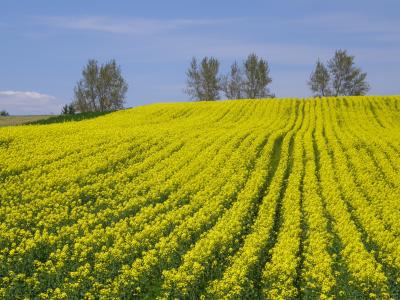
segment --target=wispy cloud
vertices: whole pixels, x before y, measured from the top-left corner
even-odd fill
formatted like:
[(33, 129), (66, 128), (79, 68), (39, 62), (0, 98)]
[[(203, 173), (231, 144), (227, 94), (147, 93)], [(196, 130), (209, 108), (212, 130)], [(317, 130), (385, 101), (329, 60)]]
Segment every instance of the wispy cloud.
[(86, 16), (82, 17), (66, 16), (59, 16), (55, 17), (46, 17), (41, 19), (53, 26), (69, 29), (78, 30), (95, 31), (118, 34), (125, 34), (145, 36), (186, 28), (215, 25), (233, 21), (230, 19), (169, 19), (171, 20), (157, 19), (129, 18), (96, 16)]
[(364, 15), (360, 13), (343, 12), (341, 13), (334, 13), (315, 16), (309, 16), (301, 18), (294, 18), (290, 20), (285, 20), (286, 24), (296, 27), (302, 27), (314, 31), (323, 31), (328, 34), (333, 32), (344, 34), (344, 33), (353, 34), (373, 35), (379, 39), (381, 34), (392, 36), (391, 37), (391, 41), (400, 41), (400, 20), (396, 19), (384, 19), (380, 18), (378, 19), (371, 16)]
[(400, 21), (392, 19), (385, 20), (375, 18), (355, 12), (342, 12), (319, 15), (308, 15), (303, 17), (284, 19), (278, 17), (258, 18), (260, 17), (244, 18), (221, 18), (199, 19), (195, 18), (191, 19), (151, 19), (145, 18), (101, 16), (97, 15), (77, 16), (43, 16), (35, 18), (38, 20), (52, 26), (68, 29), (94, 31), (122, 34), (143, 35), (149, 35), (186, 28), (227, 24), (240, 27), (256, 26), (258, 28), (290, 28), (303, 29), (307, 28), (313, 31), (324, 31), (346, 33), (363, 33), (367, 34), (380, 33), (397, 35), (400, 34)]
[[(260, 56), (266, 58), (270, 63), (282, 65), (288, 65), (296, 67), (302, 66), (313, 65), (318, 57), (324, 60), (333, 54), (334, 48), (326, 46), (307, 45), (303, 43), (291, 42), (245, 41), (233, 38), (205, 37), (197, 37), (192, 36), (178, 37), (173, 36), (171, 37), (165, 37), (155, 40), (158, 44), (162, 45), (163, 53), (162, 60), (169, 59), (179, 61), (183, 58), (188, 61), (193, 56), (200, 57), (209, 56), (213, 56), (223, 60), (230, 61), (236, 60), (240, 61), (244, 59), (251, 53), (255, 53)], [(152, 56), (157, 60), (157, 55)], [(145, 43), (143, 47), (148, 46)]]
[(53, 96), (32, 91), (0, 91), (0, 110), (6, 109), (10, 113), (14, 115), (35, 114), (42, 114), (57, 113), (61, 110), (62, 104)]

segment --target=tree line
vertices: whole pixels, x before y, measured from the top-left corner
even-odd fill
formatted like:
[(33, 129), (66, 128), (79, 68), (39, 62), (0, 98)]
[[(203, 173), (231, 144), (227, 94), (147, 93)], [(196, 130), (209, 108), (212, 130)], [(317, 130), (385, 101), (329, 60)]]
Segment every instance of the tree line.
[[(217, 58), (207, 56), (199, 60), (193, 57), (186, 72), (186, 87), (183, 91), (194, 101), (209, 101), (221, 99), (221, 93), (228, 99), (247, 99), (274, 98), (275, 94), (270, 91), (269, 86), (272, 80), (268, 61), (253, 53), (248, 55), (246, 59), (240, 63), (234, 61), (228, 74), (220, 74), (220, 63)], [(82, 79), (79, 80), (74, 89), (74, 98), (73, 102), (64, 106), (61, 114), (74, 114), (78, 112), (102, 112), (123, 109), (128, 85), (122, 75), (120, 66), (113, 60), (100, 65), (96, 60), (90, 59), (82, 71)], [(335, 96), (345, 96), (364, 95), (369, 91), (370, 87), (366, 80), (367, 74), (355, 65), (354, 56), (348, 54), (346, 50), (336, 50), (333, 57), (325, 64), (318, 59), (307, 83), (314, 96), (318, 97)]]
[[(194, 100), (203, 101), (220, 99), (220, 92), (223, 92), (228, 99), (246, 99), (269, 98), (276, 97), (267, 87), (272, 82), (268, 61), (254, 54), (250, 54), (244, 62), (240, 65), (235, 61), (231, 66), (230, 73), (226, 75), (219, 75), (219, 61), (213, 57), (204, 57), (198, 65), (196, 57), (192, 59), (190, 66), (186, 73), (187, 77), (187, 87), (184, 91)], [(346, 50), (336, 50), (334, 56), (325, 64), (318, 59), (316, 63), (315, 68), (307, 82), (314, 96), (318, 97), (335, 96), (346, 96), (365, 95), (369, 90), (369, 85), (366, 81), (367, 74), (361, 71), (361, 69), (355, 66), (354, 56), (348, 55)]]
[(220, 63), (215, 57), (204, 57), (199, 64), (196, 58), (192, 58), (190, 66), (186, 73), (187, 77), (187, 85), (185, 92), (194, 100), (204, 101), (211, 100), (216, 100), (220, 99), (220, 93), (223, 92), (228, 99), (241, 99), (246, 98), (250, 99), (275, 97), (269, 90), (268, 86), (272, 81), (269, 72), (269, 66), (267, 61), (259, 57), (255, 54), (250, 54), (244, 62), (240, 65), (235, 61), (231, 66), (229, 75), (219, 75), (219, 69)]

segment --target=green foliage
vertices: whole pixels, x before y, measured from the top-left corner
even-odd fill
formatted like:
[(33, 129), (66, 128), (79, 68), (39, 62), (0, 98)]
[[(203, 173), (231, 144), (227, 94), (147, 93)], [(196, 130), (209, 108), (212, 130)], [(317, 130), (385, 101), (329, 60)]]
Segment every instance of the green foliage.
[(219, 67), (219, 62), (216, 58), (210, 57), (204, 57), (199, 66), (195, 57), (193, 57), (189, 68), (186, 73), (187, 77), (187, 87), (184, 91), (194, 100), (203, 101), (216, 100), (220, 98), (219, 91), (221, 90), (222, 78), (218, 75)]
[(244, 82), (244, 91), (245, 97), (250, 99), (263, 98), (267, 98), (272, 96), (267, 86), (273, 81), (269, 75), (269, 66), (267, 61), (259, 57), (255, 54), (250, 54), (244, 63), (244, 73), (245, 77)]
[(368, 73), (363, 73), (360, 68), (355, 67), (354, 62), (354, 56), (347, 55), (346, 50), (337, 50), (334, 56), (328, 63), (328, 67), (330, 71), (332, 79), (332, 83), (333, 91), (334, 96), (345, 95), (353, 96), (364, 95), (368, 92), (369, 88), (368, 84), (365, 80)]
[(63, 106), (61, 113), (63, 115), (67, 115), (68, 113), (68, 105), (67, 104)]
[(331, 95), (331, 90), (329, 86), (330, 79), (330, 75), (328, 70), (323, 63), (322, 64), (318, 58), (318, 60), (316, 64), (315, 71), (313, 71), (307, 84), (311, 87), (310, 88), (316, 97), (317, 96), (322, 97)]
[(76, 111), (75, 106), (71, 103), (68, 107), (68, 114), (73, 115), (77, 112)]
[(360, 68), (356, 67), (354, 61), (354, 56), (348, 55), (346, 50), (336, 50), (334, 57), (329, 60), (326, 66), (318, 60), (315, 69), (311, 75), (308, 83), (315, 96), (355, 96), (364, 95), (369, 91), (370, 87), (366, 80), (367, 73), (363, 73)]
[(9, 113), (7, 111), (3, 110), (1, 111), (0, 112), (0, 116), (9, 116)]
[(72, 104), (67, 105), (67, 104), (63, 106), (61, 113), (63, 115), (74, 115), (76, 112), (74, 104), (70, 103)]
[(223, 81), (222, 88), (224, 92), (226, 97), (229, 99), (242, 99), (244, 95), (243, 90), (243, 72), (236, 61), (231, 66), (230, 74), (226, 76), (223, 77)]
[(269, 92), (268, 85), (273, 81), (269, 75), (269, 66), (267, 61), (254, 54), (250, 54), (241, 66), (235, 61), (231, 66), (230, 74), (222, 76), (218, 75), (219, 63), (217, 59), (213, 58), (204, 57), (199, 66), (195, 57), (192, 60), (189, 68), (186, 73), (187, 77), (187, 87), (185, 91), (192, 99), (201, 101), (206, 100), (215, 100), (219, 99), (219, 92), (223, 91), (225, 95), (228, 99), (241, 99), (245, 98), (250, 99), (276, 97)]
[(114, 59), (109, 62), (99, 66), (96, 60), (89, 60), (82, 73), (83, 77), (77, 84), (74, 90), (75, 96), (74, 105), (79, 112), (101, 112), (114, 110), (123, 108), (123, 107), (128, 86), (121, 74), (121, 70)]

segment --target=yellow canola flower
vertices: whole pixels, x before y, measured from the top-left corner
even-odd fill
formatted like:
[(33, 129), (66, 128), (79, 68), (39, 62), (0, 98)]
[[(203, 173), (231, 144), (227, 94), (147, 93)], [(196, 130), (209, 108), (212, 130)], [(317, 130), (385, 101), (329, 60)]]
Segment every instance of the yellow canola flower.
[(32, 125), (0, 128), (0, 299), (129, 299), (136, 298), (159, 299), (295, 299), (300, 297), (307, 299), (396, 299), (400, 297), (400, 199), (400, 96), (363, 96), (310, 99), (277, 99), (155, 104), (120, 111), (94, 119), (52, 125)]

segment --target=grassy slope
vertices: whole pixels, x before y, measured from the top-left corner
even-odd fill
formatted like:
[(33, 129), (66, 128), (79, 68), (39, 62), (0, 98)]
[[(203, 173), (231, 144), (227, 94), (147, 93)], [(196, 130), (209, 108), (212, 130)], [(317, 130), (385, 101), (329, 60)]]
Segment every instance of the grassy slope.
[(89, 112), (87, 113), (81, 113), (73, 115), (61, 115), (53, 116), (49, 118), (36, 120), (29, 123), (29, 124), (36, 125), (41, 125), (57, 123), (61, 123), (75, 121), (80, 121), (95, 118), (112, 112)]

